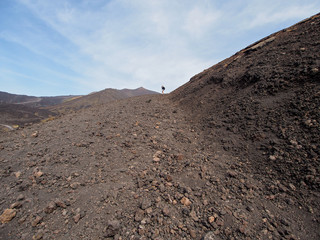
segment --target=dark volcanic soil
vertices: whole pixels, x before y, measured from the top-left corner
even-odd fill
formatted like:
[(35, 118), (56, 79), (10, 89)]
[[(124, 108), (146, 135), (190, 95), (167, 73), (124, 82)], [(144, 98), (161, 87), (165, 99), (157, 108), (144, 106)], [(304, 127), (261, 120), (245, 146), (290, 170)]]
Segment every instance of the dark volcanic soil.
[(118, 101), (66, 115), (45, 123), (37, 124), (1, 135), (0, 142), (1, 187), (0, 192), (0, 239), (225, 239), (320, 239), (319, 220), (320, 195), (319, 190), (319, 110), (320, 24), (318, 15), (302, 23), (266, 38), (196, 76), (187, 84), (169, 95), (142, 96)]
[(35, 123), (53, 116), (57, 115), (57, 114), (48, 110), (37, 108), (30, 107), (20, 104), (12, 104), (0, 103), (0, 124), (15, 125), (19, 125), (24, 126), (22, 125), (28, 124)]

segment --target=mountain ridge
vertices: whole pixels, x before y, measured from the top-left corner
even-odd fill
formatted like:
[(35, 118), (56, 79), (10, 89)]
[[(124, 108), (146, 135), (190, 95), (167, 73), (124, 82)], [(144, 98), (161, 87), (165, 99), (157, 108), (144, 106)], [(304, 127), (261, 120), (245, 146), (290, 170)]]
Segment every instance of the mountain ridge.
[(65, 114), (71, 111), (77, 111), (81, 109), (103, 104), (114, 101), (126, 98), (149, 94), (160, 94), (141, 87), (136, 89), (124, 89), (120, 90), (108, 88), (101, 91), (88, 94), (83, 96), (79, 95), (75, 95), (50, 97), (38, 97), (23, 95), (12, 94), (4, 92), (0, 92), (0, 124), (18, 125), (20, 126), (31, 123), (39, 122), (48, 118), (56, 117), (60, 114)]
[(153, 94), (160, 94), (158, 93), (141, 87), (136, 89), (123, 89), (119, 90), (110, 88), (105, 89), (101, 91), (88, 94), (88, 95), (77, 97), (73, 99), (70, 99), (58, 105), (47, 108), (52, 111), (60, 112), (67, 112), (71, 110), (73, 111), (82, 109), (94, 106), (108, 103), (113, 101), (137, 96)]

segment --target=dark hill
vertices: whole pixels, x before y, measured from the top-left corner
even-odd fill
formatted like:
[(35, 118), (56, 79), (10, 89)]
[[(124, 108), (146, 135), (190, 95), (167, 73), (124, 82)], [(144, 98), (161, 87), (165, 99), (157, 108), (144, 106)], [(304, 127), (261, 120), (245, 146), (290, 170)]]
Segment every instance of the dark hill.
[(57, 112), (63, 113), (67, 112), (71, 110), (77, 110), (94, 106), (108, 103), (113, 101), (127, 98), (136, 96), (152, 94), (159, 94), (159, 93), (145, 89), (141, 87), (133, 90), (129, 89), (116, 90), (118, 89), (107, 89), (97, 92), (92, 93), (84, 96), (75, 97), (68, 100), (56, 106), (48, 108), (51, 110)]
[(43, 109), (26, 106), (22, 104), (0, 104), (0, 124), (13, 125), (17, 125), (22, 126), (26, 124), (34, 123), (39, 122), (42, 120), (55, 116), (57, 114), (44, 109)]
[(42, 107), (46, 107), (56, 105), (61, 103), (65, 101), (70, 98), (77, 97), (75, 96), (63, 96), (43, 97), (39, 97), (23, 95), (11, 94), (12, 93), (2, 92), (0, 90), (0, 103), (5, 104), (21, 104), (30, 107), (37, 107), (35, 108)]
[(248, 161), (252, 169), (273, 179), (283, 180), (285, 184), (294, 184), (300, 187), (308, 186), (308, 188), (319, 190), (320, 184), (319, 174), (320, 138), (320, 109), (320, 15), (318, 14), (293, 26), (271, 35), (251, 45), (227, 59), (193, 77), (189, 82), (172, 93), (172, 99), (189, 112), (191, 118), (200, 124), (204, 131), (207, 140), (206, 144), (210, 147), (210, 142), (221, 138), (223, 148), (229, 152), (240, 156), (244, 162)]

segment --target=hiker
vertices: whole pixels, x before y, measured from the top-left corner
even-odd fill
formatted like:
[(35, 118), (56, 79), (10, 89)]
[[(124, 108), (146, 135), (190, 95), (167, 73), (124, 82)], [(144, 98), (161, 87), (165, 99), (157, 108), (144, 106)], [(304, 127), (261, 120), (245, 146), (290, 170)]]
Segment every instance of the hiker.
[(162, 88), (161, 86), (162, 90), (162, 94), (164, 94), (165, 88), (162, 84)]

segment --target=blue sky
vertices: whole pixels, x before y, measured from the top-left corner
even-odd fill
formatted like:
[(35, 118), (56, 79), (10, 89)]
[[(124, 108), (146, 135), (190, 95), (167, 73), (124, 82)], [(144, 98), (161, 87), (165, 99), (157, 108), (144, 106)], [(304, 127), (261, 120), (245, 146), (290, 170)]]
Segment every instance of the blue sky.
[(133, 89), (142, 86), (151, 90), (160, 91), (161, 85), (165, 85), (168, 92), (172, 91), (185, 83), (194, 75), (224, 59), (252, 43), (272, 33), (287, 27), (315, 14), (320, 10), (320, 1), (308, 0), (179, 0), (0, 0), (0, 91), (38, 96), (46, 96), (86, 94), (108, 88), (124, 89), (129, 88)]

